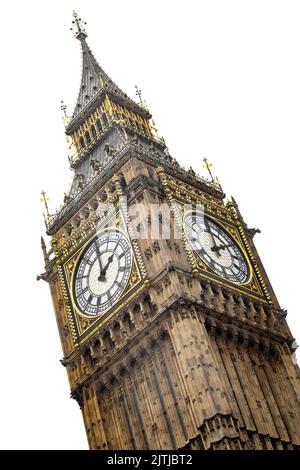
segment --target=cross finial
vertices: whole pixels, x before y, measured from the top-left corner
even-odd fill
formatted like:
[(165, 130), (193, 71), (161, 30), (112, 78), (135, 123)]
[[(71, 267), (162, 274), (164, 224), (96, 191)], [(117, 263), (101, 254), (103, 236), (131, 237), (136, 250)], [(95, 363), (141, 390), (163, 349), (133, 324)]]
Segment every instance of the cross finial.
[(67, 109), (67, 105), (65, 104), (63, 100), (61, 100), (61, 110), (63, 111), (64, 115), (64, 117), (67, 117), (66, 110)]
[(69, 29), (73, 30), (75, 27), (75, 37), (80, 40), (83, 39), (87, 38), (87, 34), (85, 30), (85, 26), (87, 23), (81, 19), (78, 15), (76, 11), (73, 11), (73, 16), (74, 20), (72, 22), (72, 27)]
[(45, 204), (45, 207), (48, 219), (50, 216), (48, 204), (49, 198), (46, 197), (46, 193), (44, 190), (41, 192), (42, 198), (39, 200)]
[(136, 93), (135, 93), (139, 98), (140, 104), (143, 104), (143, 101), (141, 97), (142, 94), (141, 89), (139, 89), (137, 85), (135, 85)]
[(206, 168), (209, 173), (212, 183), (214, 180), (211, 170), (212, 164), (208, 162), (208, 160), (205, 156), (203, 159), (204, 164), (203, 167)]

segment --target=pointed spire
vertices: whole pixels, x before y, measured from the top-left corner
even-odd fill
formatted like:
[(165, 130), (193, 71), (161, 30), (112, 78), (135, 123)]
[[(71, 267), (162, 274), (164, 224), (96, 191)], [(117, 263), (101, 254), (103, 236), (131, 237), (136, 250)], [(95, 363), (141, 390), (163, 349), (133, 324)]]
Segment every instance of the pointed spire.
[(77, 100), (73, 114), (72, 120), (93, 101), (94, 97), (100, 93), (104, 89), (113, 92), (124, 99), (129, 100), (128, 96), (113, 82), (100, 66), (91, 51), (86, 41), (87, 35), (85, 28), (86, 22), (79, 18), (77, 13), (73, 12), (74, 19), (72, 22), (73, 27), (70, 29), (74, 31), (75, 37), (80, 41), (82, 53), (82, 74), (80, 88)]
[(47, 251), (46, 245), (43, 237), (41, 235), (41, 246), (43, 254), (45, 264), (46, 266), (49, 262), (49, 257)]

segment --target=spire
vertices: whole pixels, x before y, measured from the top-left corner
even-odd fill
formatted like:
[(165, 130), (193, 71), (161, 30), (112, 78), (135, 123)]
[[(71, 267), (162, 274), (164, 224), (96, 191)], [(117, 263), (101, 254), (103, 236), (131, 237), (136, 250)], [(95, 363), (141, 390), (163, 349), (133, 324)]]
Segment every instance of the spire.
[(43, 237), (41, 235), (41, 246), (43, 253), (43, 255), (45, 264), (46, 266), (48, 262), (49, 264), (49, 257), (47, 251), (46, 245)]
[(80, 88), (78, 96), (72, 118), (72, 122), (76, 116), (80, 114), (81, 111), (89, 106), (97, 95), (104, 89), (113, 93), (124, 99), (129, 100), (128, 96), (113, 82), (100, 66), (91, 51), (86, 41), (87, 35), (85, 28), (86, 22), (79, 18), (77, 13), (73, 12), (74, 19), (72, 22), (73, 27), (70, 29), (75, 31), (74, 32), (75, 37), (80, 41), (82, 53), (82, 74)]

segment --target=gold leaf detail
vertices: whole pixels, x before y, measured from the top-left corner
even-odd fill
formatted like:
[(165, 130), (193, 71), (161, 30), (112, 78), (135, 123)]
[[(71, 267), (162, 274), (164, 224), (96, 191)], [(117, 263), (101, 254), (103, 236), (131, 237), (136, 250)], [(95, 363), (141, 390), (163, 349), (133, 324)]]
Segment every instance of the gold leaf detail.
[(138, 281), (139, 280), (139, 276), (137, 272), (135, 271), (136, 272), (132, 272), (129, 282), (129, 284), (130, 288), (134, 286)]
[(82, 332), (86, 331), (95, 321), (95, 319), (90, 319), (92, 320), (79, 316), (78, 315), (79, 322)]
[(74, 260), (70, 261), (68, 264), (68, 268), (69, 272), (72, 272), (74, 268), (74, 263), (75, 265)]

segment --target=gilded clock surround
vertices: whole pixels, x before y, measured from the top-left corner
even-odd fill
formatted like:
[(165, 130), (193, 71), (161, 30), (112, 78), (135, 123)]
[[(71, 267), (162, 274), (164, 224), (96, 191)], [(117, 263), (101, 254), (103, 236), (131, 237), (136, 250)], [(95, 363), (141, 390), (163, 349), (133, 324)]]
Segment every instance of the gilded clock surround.
[(236, 285), (235, 289), (240, 292), (247, 292), (250, 296), (272, 304), (271, 296), (261, 274), (253, 253), (242, 226), (239, 222), (233, 205), (231, 201), (227, 202), (225, 207), (221, 201), (216, 200), (210, 195), (199, 191), (192, 187), (174, 179), (165, 174), (163, 167), (158, 167), (157, 171), (163, 186), (176, 222), (178, 227), (182, 234), (182, 241), (195, 276), (200, 275), (208, 279), (217, 279), (220, 284), (225, 285), (229, 283), (213, 273), (204, 262), (199, 259), (191, 248), (182, 228), (182, 221), (184, 216), (184, 212), (187, 204), (197, 207), (197, 205), (203, 207), (205, 214), (220, 225), (225, 231), (229, 232), (231, 236), (240, 248), (249, 264), (250, 274), (249, 280), (244, 286)]
[[(286, 321), (286, 311), (281, 308), (253, 242), (255, 231), (247, 226), (235, 201), (227, 200), (217, 179), (207, 180), (198, 176), (192, 168), (186, 171), (169, 153), (164, 140), (160, 137), (144, 102), (137, 103), (128, 97), (108, 76), (97, 62), (88, 46), (82, 21), (74, 14), (75, 35), (81, 44), (83, 65), (80, 89), (73, 115), (65, 118), (66, 131), (70, 152), (70, 164), (74, 171), (74, 181), (59, 210), (46, 216), (47, 233), (51, 236), (51, 249), (41, 240), (46, 271), (37, 277), (49, 283), (63, 351), (62, 364), (66, 367), (72, 396), (80, 406), (90, 449), (159, 449), (207, 450), (300, 449), (299, 372), (293, 360), (295, 344)], [(133, 263), (129, 283), (115, 305), (99, 318), (88, 318), (77, 311), (72, 296), (72, 277), (81, 253), (99, 231), (104, 230), (115, 216), (117, 226), (129, 234), (133, 252)], [(182, 226), (182, 216), (186, 205), (202, 205), (205, 214), (230, 234), (242, 251), (250, 267), (251, 277), (246, 285), (238, 285), (219, 277), (208, 268), (191, 249)], [(153, 204), (166, 204), (171, 210), (170, 225), (180, 233), (180, 238), (142, 238), (137, 236), (142, 227), (151, 228), (152, 221), (149, 212)], [(137, 222), (128, 209), (134, 206), (145, 208), (144, 216)], [(165, 221), (159, 220), (160, 228)]]
[[(76, 281), (79, 283), (82, 276), (77, 277), (82, 264), (91, 265), (91, 269), (88, 274), (83, 277), (86, 278), (90, 277), (93, 263), (98, 267), (100, 262), (98, 257), (105, 254), (106, 252), (103, 252), (96, 255), (95, 261), (91, 263), (86, 259), (86, 255), (90, 248), (93, 248), (97, 242), (104, 238), (108, 248), (108, 243), (115, 243), (115, 248), (121, 245), (120, 240), (127, 245), (127, 250), (120, 253), (121, 257), (125, 256), (128, 250), (129, 253), (127, 257), (128, 267), (126, 264), (126, 260), (121, 272), (125, 272), (124, 277), (119, 279), (124, 283), (117, 286), (120, 288), (116, 290), (113, 302), (115, 304), (126, 288), (132, 278), (136, 279), (137, 275), (131, 276), (132, 272), (132, 248), (127, 234), (120, 230), (113, 228), (96, 233), (98, 234), (85, 245), (80, 254), (76, 264), (71, 262), (71, 278), (70, 287), (72, 302), (75, 306), (78, 313), (88, 318), (103, 316), (106, 311), (110, 309), (113, 305), (108, 305), (99, 311), (91, 313), (86, 311), (86, 305), (80, 308), (76, 296), (81, 295), (80, 290), (76, 292)], [(91, 288), (89, 292), (92, 292), (104, 286), (105, 288), (106, 278), (106, 270), (103, 275), (99, 269), (98, 276), (99, 277), (93, 280), (98, 282)], [(114, 255), (117, 260), (119, 265), (119, 261), (118, 254), (111, 250), (107, 252), (112, 253), (111, 259), (106, 257), (107, 266), (107, 270), (112, 263)], [(100, 292), (95, 292), (93, 296), (101, 297), (107, 293), (101, 289)], [(110, 288), (117, 282), (118, 274), (113, 281), (106, 290), (110, 291)], [(83, 288), (82, 284), (79, 284), (79, 290)], [(85, 288), (89, 287), (87, 282)], [(101, 269), (105, 269), (101, 264)]]
[[(239, 286), (246, 286), (251, 283), (253, 275), (252, 269), (246, 252), (242, 244), (241, 239), (237, 236), (237, 232), (234, 227), (221, 223), (214, 219), (207, 217), (202, 213), (201, 217), (204, 217), (207, 221), (211, 221), (216, 224), (217, 227), (221, 228), (224, 232), (235, 244), (235, 245), (242, 254), (245, 265), (248, 271), (246, 279), (241, 282), (230, 280), (225, 278), (227, 281)], [(212, 273), (224, 279), (224, 276), (221, 276), (210, 267), (193, 248), (191, 241), (188, 238), (185, 228), (184, 229), (185, 236), (187, 239), (187, 241), (190, 246), (190, 250), (194, 256), (196, 262), (200, 267), (204, 264), (208, 269)], [(185, 225), (185, 219), (188, 215), (193, 213), (197, 214), (197, 212), (190, 211), (190, 212), (185, 213), (183, 222)]]
[[(86, 240), (84, 244), (79, 247), (63, 264), (63, 272), (61, 278), (64, 286), (63, 291), (69, 293), (65, 300), (70, 308), (70, 312), (72, 320), (72, 331), (76, 332), (76, 342), (81, 341), (83, 337), (86, 338), (86, 332), (92, 333), (91, 329), (95, 327), (100, 323), (103, 325), (110, 320), (112, 315), (114, 315), (124, 307), (131, 297), (130, 294), (134, 288), (138, 288), (139, 290), (143, 287), (146, 280), (145, 273), (145, 269), (141, 259), (138, 246), (135, 242), (130, 241), (129, 236), (121, 227), (126, 226), (127, 215), (123, 208), (123, 212), (117, 213), (115, 218), (106, 216), (97, 226), (97, 233)], [(130, 277), (120, 297), (116, 302), (113, 307), (109, 308), (99, 315), (92, 318), (79, 310), (74, 299), (73, 295), (74, 273), (83, 253), (94, 238), (107, 231), (112, 230), (115, 225), (115, 230), (122, 232), (129, 240), (132, 248), (132, 259)]]

